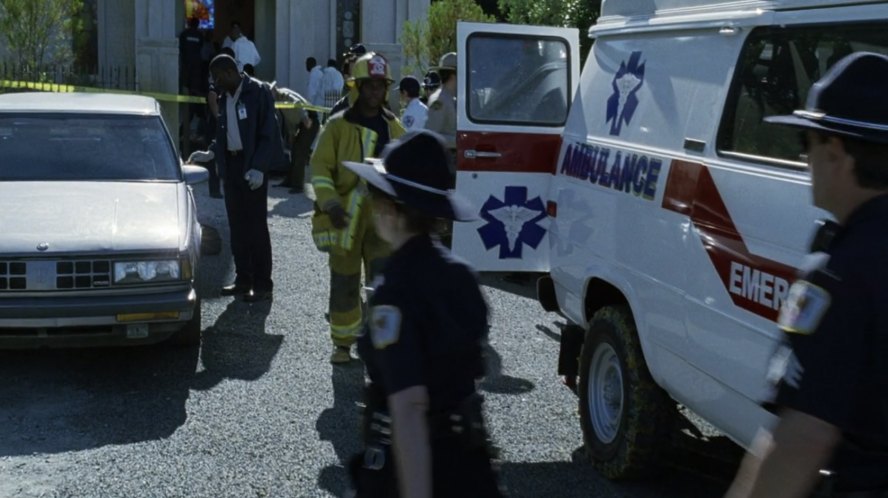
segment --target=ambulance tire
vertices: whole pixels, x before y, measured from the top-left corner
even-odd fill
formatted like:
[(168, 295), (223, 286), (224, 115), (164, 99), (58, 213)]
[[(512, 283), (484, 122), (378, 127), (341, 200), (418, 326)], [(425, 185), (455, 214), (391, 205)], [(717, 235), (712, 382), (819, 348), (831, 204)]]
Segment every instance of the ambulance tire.
[(656, 471), (658, 452), (667, 445), (674, 407), (664, 391), (654, 383), (646, 366), (630, 309), (625, 306), (608, 306), (597, 311), (589, 323), (580, 357), (579, 409), (585, 446), (594, 468), (605, 477), (616, 480), (648, 477)]
[(167, 341), (170, 346), (185, 347), (193, 347), (201, 345), (201, 335), (202, 329), (201, 310), (202, 306), (201, 299), (198, 297), (195, 304), (193, 317), (179, 330), (172, 335)]

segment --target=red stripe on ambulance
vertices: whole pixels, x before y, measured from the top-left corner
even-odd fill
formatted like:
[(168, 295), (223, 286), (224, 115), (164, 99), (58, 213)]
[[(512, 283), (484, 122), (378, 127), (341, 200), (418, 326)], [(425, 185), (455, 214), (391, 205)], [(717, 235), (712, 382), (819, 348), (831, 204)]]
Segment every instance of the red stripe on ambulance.
[(794, 268), (775, 261), (752, 254), (747, 248), (730, 215), (708, 169), (702, 164), (676, 160), (671, 164), (663, 199), (663, 208), (688, 216), (692, 222), (718, 274), (735, 305), (776, 322), (779, 308), (786, 296), (789, 285), (797, 272)]

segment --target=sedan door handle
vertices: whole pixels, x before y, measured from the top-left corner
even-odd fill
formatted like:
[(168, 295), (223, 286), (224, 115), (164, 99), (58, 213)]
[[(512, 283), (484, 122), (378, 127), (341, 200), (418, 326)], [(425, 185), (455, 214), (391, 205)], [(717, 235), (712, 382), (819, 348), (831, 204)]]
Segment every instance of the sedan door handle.
[(474, 159), (489, 158), (493, 159), (502, 157), (502, 154), (497, 152), (493, 152), (470, 150), (464, 150), (464, 157), (467, 159)]

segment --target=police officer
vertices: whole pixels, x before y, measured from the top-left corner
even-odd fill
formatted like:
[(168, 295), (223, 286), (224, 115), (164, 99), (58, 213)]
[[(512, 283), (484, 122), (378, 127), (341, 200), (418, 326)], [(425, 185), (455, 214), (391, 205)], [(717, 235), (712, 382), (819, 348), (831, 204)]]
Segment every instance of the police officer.
[(470, 220), (474, 215), (467, 203), (449, 191), (448, 155), (440, 137), (426, 130), (412, 131), (386, 148), (382, 166), (345, 162), (346, 166), (369, 182), (375, 225), (380, 236), (391, 244), (392, 252), (370, 301), (368, 331), (359, 339), (359, 350), (371, 381), (365, 414), (366, 451), (351, 463), (358, 497), (400, 496), (405, 497), (501, 497), (492, 468), (479, 397), (474, 384), (483, 374), (482, 346), (488, 332), (487, 307), (473, 271), (464, 264), (453, 259), (432, 233), (439, 219)]
[(416, 130), (424, 128), (427, 119), (428, 109), (426, 105), (420, 101), (420, 83), (414, 76), (406, 76), (399, 82), (399, 92), (403, 111), (401, 119), (402, 123), (407, 130)]
[[(811, 90), (806, 107), (790, 116), (771, 117), (766, 121), (800, 128), (804, 134), (811, 173), (814, 205), (833, 213), (837, 224), (828, 224), (835, 232), (822, 247), (815, 247), (799, 279), (792, 286), (778, 318), (779, 327), (785, 332), (785, 343), (776, 353), (770, 370), (778, 388), (775, 402), (781, 419), (771, 433), (762, 430), (727, 496), (732, 497), (808, 497), (820, 485), (819, 496), (888, 497), (888, 335), (888, 133), (888, 56), (861, 51), (841, 59)], [(822, 479), (820, 470), (827, 468), (833, 477)]]
[(388, 244), (378, 237), (371, 221), (369, 204), (366, 200), (366, 188), (357, 176), (342, 166), (342, 161), (362, 161), (367, 158), (378, 157), (388, 142), (401, 136), (405, 132), (396, 116), (384, 107), (389, 86), (393, 83), (388, 62), (379, 54), (370, 51), (355, 62), (352, 75), (358, 95), (352, 107), (330, 117), (319, 137), (318, 144), (310, 160), (312, 186), (316, 194), (315, 213), (312, 219), (312, 235), (317, 248), (329, 253), (330, 279), (329, 320), (331, 337), (334, 347), (330, 360), (334, 365), (351, 361), (350, 349), (360, 331), (363, 320), (361, 302), (361, 275), (362, 265), (370, 281), (389, 252)]
[[(456, 149), (456, 103), (457, 77), (456, 73), (457, 55), (454, 51), (441, 56), (438, 67), (431, 68), (440, 75), (441, 87), (430, 96), (428, 106), (428, 116), (426, 124), (426, 128), (439, 134), (445, 139), (446, 146), (454, 153)], [(450, 165), (455, 168), (455, 163)]]
[(191, 95), (200, 95), (205, 92), (206, 80), (203, 76), (203, 62), (201, 54), (204, 38), (199, 29), (199, 18), (193, 17), (188, 20), (187, 28), (179, 34), (179, 62), (181, 86)]

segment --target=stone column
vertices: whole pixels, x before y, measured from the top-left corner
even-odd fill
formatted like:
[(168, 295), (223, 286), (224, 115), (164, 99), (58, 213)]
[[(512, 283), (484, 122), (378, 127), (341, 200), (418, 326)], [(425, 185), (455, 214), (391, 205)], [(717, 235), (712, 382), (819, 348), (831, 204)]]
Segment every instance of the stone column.
[(276, 15), (275, 20), (276, 40), (275, 44), (276, 78), (280, 84), (304, 95), (308, 82), (308, 73), (305, 69), (305, 59), (310, 56), (314, 56), (323, 68), (328, 58), (336, 56), (330, 48), (331, 30), (335, 36), (335, 19), (332, 13), (336, 9), (333, 0), (276, 0)]
[[(175, 0), (134, 0), (135, 65), (137, 79), (140, 91), (178, 94), (179, 88), (177, 29)], [(162, 115), (178, 147), (178, 135), (179, 119), (178, 104), (170, 102), (161, 102)]]

